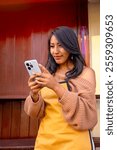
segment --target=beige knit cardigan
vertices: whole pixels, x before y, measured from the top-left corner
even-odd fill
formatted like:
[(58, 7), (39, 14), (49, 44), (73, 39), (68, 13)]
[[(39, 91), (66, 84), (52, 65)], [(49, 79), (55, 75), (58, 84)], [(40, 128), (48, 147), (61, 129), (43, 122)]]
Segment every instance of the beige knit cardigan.
[[(97, 111), (96, 106), (95, 89), (96, 85), (95, 78), (95, 74), (94, 70), (88, 67), (85, 67), (82, 72), (78, 77), (74, 79), (70, 79), (69, 83), (70, 87), (71, 85), (72, 91), (66, 90), (61, 99), (58, 98), (58, 102), (62, 104), (61, 105), (64, 117), (67, 122), (74, 128), (78, 130), (84, 130), (91, 129), (96, 125), (97, 121)], [(33, 101), (30, 95), (26, 98), (24, 105), (24, 109), (27, 114), (32, 117), (36, 117), (40, 119), (43, 117), (44, 117), (44, 111), (45, 103), (40, 94), (39, 95), (39, 99), (35, 104)], [(59, 77), (61, 76), (59, 75), (58, 75)]]

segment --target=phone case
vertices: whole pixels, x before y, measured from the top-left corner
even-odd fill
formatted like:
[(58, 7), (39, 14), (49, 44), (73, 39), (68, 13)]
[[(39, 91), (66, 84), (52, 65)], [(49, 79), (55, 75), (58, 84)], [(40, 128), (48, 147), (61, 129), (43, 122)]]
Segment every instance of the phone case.
[(35, 60), (28, 60), (24, 62), (26, 68), (30, 76), (34, 74), (35, 73), (40, 73), (41, 71), (38, 64), (37, 60), (33, 59)]

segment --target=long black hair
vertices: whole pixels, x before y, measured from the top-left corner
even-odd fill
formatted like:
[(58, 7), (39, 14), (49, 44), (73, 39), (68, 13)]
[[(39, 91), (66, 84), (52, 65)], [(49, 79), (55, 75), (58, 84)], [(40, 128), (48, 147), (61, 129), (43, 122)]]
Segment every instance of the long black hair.
[(83, 66), (87, 66), (86, 65), (85, 61), (82, 55), (79, 47), (77, 35), (75, 33), (71, 28), (65, 26), (61, 26), (56, 28), (51, 32), (50, 37), (48, 41), (48, 49), (49, 47), (48, 58), (47, 64), (46, 66), (50, 73), (53, 74), (55, 73), (59, 65), (56, 63), (53, 57), (50, 52), (50, 41), (53, 34), (57, 39), (58, 41), (64, 49), (70, 53), (70, 58), (74, 65), (74, 68), (66, 73), (66, 79), (69, 80), (70, 78), (74, 78), (78, 76), (82, 72), (83, 68)]

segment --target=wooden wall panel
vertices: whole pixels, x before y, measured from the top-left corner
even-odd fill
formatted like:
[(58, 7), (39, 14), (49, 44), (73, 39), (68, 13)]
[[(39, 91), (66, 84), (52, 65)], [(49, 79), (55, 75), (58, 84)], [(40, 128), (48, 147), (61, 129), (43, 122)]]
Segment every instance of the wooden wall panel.
[(28, 116), (24, 111), (24, 100), (19, 99), (21, 100), (14, 99), (16, 100), (11, 99), (13, 100), (1, 100), (0, 103), (0, 139), (15, 138), (21, 138), (36, 137), (39, 126), (39, 122), (38, 119), (33, 119)]
[(0, 137), (1, 137), (2, 125), (2, 104), (0, 102)]
[[(0, 82), (1, 85), (0, 90), (0, 94), (1, 92), (4, 96), (5, 95), (7, 90), (7, 93), (11, 93), (12, 95), (14, 83), (14, 78), (13, 80), (14, 76), (13, 74), (14, 70), (13, 71), (14, 67), (14, 61), (13, 63), (15, 54), (14, 51), (14, 39), (12, 38), (8, 38), (4, 41), (0, 41), (0, 57), (1, 55), (0, 59), (1, 57), (0, 61), (1, 67)], [(12, 77), (11, 75), (12, 73)], [(5, 82), (6, 81), (8, 82)]]
[(7, 102), (2, 103), (2, 120), (1, 133), (1, 137), (4, 138), (10, 138), (11, 136), (11, 125), (12, 121), (11, 123), (12, 116), (11, 115), (12, 109), (11, 102), (9, 101), (5, 101)]
[(37, 59), (39, 63), (43, 64), (44, 66), (45, 64), (47, 59), (48, 49), (48, 32), (41, 32), (39, 33), (35, 33), (31, 34), (31, 42), (32, 40), (31, 47), (31, 58)]
[(11, 136), (12, 138), (16, 138), (20, 136), (20, 131), (21, 117), (21, 102), (19, 101), (13, 101), (12, 104), (12, 111), (11, 126)]
[[(54, 28), (61, 25), (64, 25), (72, 27), (76, 29), (78, 25), (77, 22), (77, 6), (75, 2), (70, 1), (67, 3), (68, 2), (63, 0), (60, 2), (54, 3), (43, 3), (28, 5), (22, 5), (17, 9), (9, 6), (9, 10), (7, 7), (5, 10), (0, 8), (0, 16), (1, 20), (0, 29), (0, 64), (2, 64), (2, 72), (0, 75), (0, 98), (8, 99), (11, 98), (24, 98), (27, 96), (28, 92), (27, 81), (29, 76), (28, 75), (25, 69), (24, 65), (24, 61), (27, 59), (33, 59), (33, 58), (37, 59), (40, 64), (41, 62), (44, 66), (45, 65), (47, 58), (48, 51), (47, 47), (48, 39), (48, 35), (52, 28)], [(8, 19), (5, 18), (10, 18)]]
[(20, 129), (20, 137), (28, 137), (29, 135), (29, 125), (30, 127), (29, 117), (24, 111), (24, 101), (21, 101), (21, 116)]

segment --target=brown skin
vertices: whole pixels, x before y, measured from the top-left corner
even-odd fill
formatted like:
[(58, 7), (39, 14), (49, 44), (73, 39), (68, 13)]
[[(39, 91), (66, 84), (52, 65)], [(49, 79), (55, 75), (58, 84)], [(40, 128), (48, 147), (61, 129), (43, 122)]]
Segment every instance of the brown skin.
[[(46, 87), (47, 87), (53, 90), (58, 96), (60, 98), (62, 97), (65, 91), (65, 90), (57, 81), (53, 75), (51, 75), (47, 69), (43, 66), (39, 64), (40, 70), (41, 68), (41, 73), (35, 74), (29, 78), (28, 82), (28, 86), (29, 86), (31, 91), (31, 95), (33, 99), (34, 102), (37, 102), (38, 100), (39, 95), (38, 94), (41, 88)], [(70, 55), (63, 47), (62, 48), (55, 36), (54, 35), (51, 37), (50, 44), (50, 50), (51, 54), (55, 60), (58, 65), (59, 63), (59, 66), (57, 70), (57, 73), (61, 73), (64, 74), (69, 70), (73, 68), (73, 65), (69, 58), (69, 54)]]

